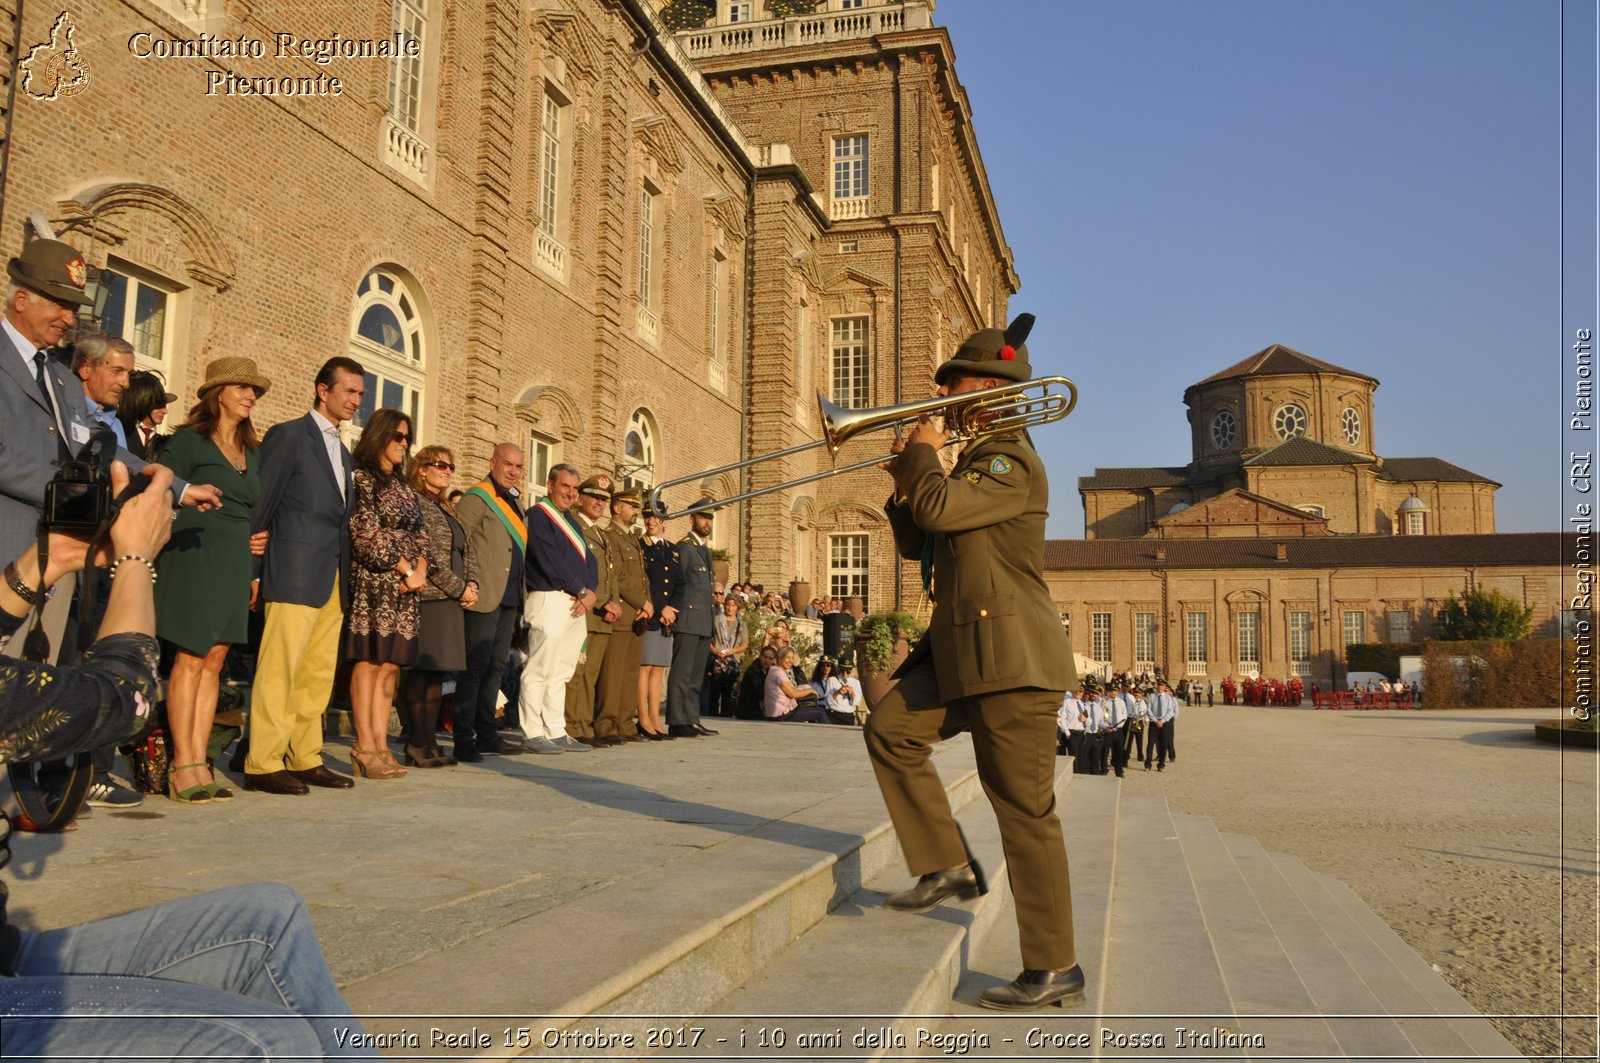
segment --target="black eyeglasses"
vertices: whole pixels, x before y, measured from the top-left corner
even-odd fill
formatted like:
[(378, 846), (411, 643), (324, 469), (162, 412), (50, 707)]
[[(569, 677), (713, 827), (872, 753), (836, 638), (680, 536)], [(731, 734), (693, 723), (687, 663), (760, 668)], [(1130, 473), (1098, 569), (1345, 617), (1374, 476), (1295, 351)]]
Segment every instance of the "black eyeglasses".
[(441, 460), (428, 463), (425, 463), (425, 467), (429, 467), (448, 471), (453, 473), (457, 467), (452, 463)]
[(396, 432), (393, 436), (393, 441), (401, 443), (409, 447), (411, 440), (411, 436), (402, 432)]

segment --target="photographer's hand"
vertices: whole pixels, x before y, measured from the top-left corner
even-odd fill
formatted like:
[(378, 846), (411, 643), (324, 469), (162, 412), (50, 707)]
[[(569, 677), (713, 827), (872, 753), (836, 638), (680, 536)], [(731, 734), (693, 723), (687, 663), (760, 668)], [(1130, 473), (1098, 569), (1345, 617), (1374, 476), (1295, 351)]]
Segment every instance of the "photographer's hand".
[[(170, 537), (174, 515), (170, 503), (171, 470), (158, 464), (145, 467), (150, 482), (142, 492), (125, 501), (110, 531), (112, 558), (126, 558), (115, 565), (110, 593), (99, 633), (100, 638), (127, 632), (154, 635), (153, 587), (155, 579), (154, 561)], [(120, 495), (129, 482), (129, 471), (122, 462), (113, 462), (111, 470), (113, 496)]]

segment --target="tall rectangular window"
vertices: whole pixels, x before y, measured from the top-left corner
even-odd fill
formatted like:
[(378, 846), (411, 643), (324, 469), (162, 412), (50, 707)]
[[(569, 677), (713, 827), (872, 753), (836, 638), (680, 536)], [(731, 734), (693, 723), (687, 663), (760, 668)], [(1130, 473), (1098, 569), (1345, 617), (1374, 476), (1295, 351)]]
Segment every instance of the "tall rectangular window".
[(1186, 669), (1188, 675), (1207, 675), (1208, 651), (1209, 642), (1208, 635), (1207, 613), (1197, 611), (1185, 613), (1185, 647)]
[(1111, 661), (1112, 643), (1112, 614), (1108, 612), (1096, 612), (1091, 614), (1091, 656), (1096, 662), (1107, 663)]
[(865, 134), (836, 137), (833, 142), (833, 199), (838, 200), (864, 198), (868, 196), (868, 153), (869, 137)]
[(1238, 644), (1239, 662), (1241, 669), (1253, 668), (1259, 671), (1260, 663), (1260, 612), (1242, 612), (1237, 616), (1238, 630)]
[(837, 318), (832, 323), (831, 367), (830, 378), (832, 401), (846, 408), (859, 409), (868, 407), (867, 317)]
[[(395, 39), (402, 46), (402, 53), (393, 59), (390, 72), (389, 99), (390, 112), (394, 119), (412, 133), (419, 133), (421, 102), (422, 54), (426, 24), (421, 3), (416, 0), (394, 0), (392, 31)], [(416, 42), (415, 47), (405, 47), (411, 40)]]
[(1406, 642), (1411, 640), (1412, 616), (1410, 610), (1389, 610), (1386, 615), (1389, 642)]
[(752, 5), (751, 0), (734, 0), (729, 5), (729, 12), (728, 21), (732, 23), (749, 22), (752, 18)]
[(1289, 646), (1292, 672), (1297, 675), (1310, 675), (1312, 615), (1309, 611), (1294, 610), (1289, 613)]
[(1135, 667), (1141, 670), (1148, 670), (1154, 667), (1156, 656), (1157, 615), (1153, 612), (1137, 612), (1134, 619), (1135, 653)]
[(559, 208), (559, 178), (562, 159), (562, 106), (556, 98), (547, 92), (544, 98), (543, 123), (541, 134), (540, 212), (539, 227), (551, 237), (557, 236), (557, 220)]
[(726, 259), (719, 250), (711, 253), (708, 269), (708, 281), (709, 285), (708, 304), (709, 354), (713, 360), (720, 358), (722, 351), (723, 279), (726, 268)]
[(1351, 645), (1364, 642), (1365, 638), (1364, 627), (1365, 615), (1363, 611), (1355, 610), (1345, 610), (1342, 615), (1342, 630), (1343, 642), (1346, 649)]
[(857, 596), (866, 601), (868, 593), (868, 536), (864, 534), (845, 534), (829, 536), (829, 594), (833, 597)]
[(639, 203), (639, 266), (638, 279), (639, 299), (642, 306), (649, 307), (654, 303), (654, 259), (656, 194), (647, 186), (642, 188)]

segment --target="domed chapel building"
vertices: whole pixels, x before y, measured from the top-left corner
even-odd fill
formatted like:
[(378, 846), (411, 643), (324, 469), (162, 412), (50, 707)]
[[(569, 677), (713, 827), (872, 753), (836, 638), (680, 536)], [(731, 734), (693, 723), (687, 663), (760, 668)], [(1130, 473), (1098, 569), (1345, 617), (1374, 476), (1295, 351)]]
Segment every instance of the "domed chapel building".
[(1343, 684), (1347, 646), (1368, 642), (1408, 642), (1429, 636), (1436, 611), (1470, 585), (1497, 590), (1535, 610), (1535, 635), (1554, 636), (1561, 630), (1560, 533), (1495, 534), (1494, 497), (1500, 483), (1437, 457), (1383, 457), (1378, 450), (1373, 398), (1379, 381), (1276, 343), (1186, 388), (1183, 397), (1191, 430), (1192, 460), (1178, 467), (1100, 468), (1079, 480), (1086, 538), (1047, 543), (1048, 577), (1075, 646), (1102, 671), (1161, 669), (1170, 676), (1218, 682), (1225, 675), (1297, 676), (1324, 687)]

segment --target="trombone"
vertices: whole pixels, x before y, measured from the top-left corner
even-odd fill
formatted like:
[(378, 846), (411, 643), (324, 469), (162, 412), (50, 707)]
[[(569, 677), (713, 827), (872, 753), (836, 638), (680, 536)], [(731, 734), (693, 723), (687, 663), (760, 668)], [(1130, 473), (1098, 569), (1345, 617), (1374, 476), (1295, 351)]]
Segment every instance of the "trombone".
[[(826, 447), (834, 458), (846, 442), (860, 435), (888, 428), (899, 429), (926, 416), (942, 415), (952, 433), (946, 445), (981, 439), (1004, 432), (1035, 427), (1065, 419), (1076, 406), (1078, 395), (1074, 382), (1063, 376), (1049, 376), (955, 396), (938, 396), (896, 405), (858, 410), (842, 407), (817, 394), (824, 438), (656, 484), (647, 492), (646, 511), (658, 504), (662, 493), (673, 487)], [(715, 508), (881, 464), (897, 456), (891, 453), (713, 501)], [(694, 506), (666, 515), (667, 520), (714, 507)]]

